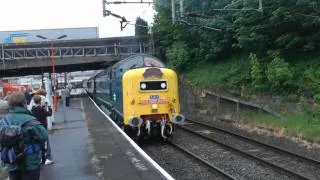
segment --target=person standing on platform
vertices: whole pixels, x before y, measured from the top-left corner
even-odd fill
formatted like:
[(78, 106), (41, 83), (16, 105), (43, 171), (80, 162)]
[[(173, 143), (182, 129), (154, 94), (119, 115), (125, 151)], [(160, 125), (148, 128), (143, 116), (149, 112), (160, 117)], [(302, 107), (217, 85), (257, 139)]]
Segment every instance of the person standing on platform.
[(24, 93), (27, 101), (27, 105), (29, 105), (31, 101), (32, 97), (31, 93), (32, 95), (32, 91), (30, 87), (28, 87)]
[[(47, 131), (48, 129), (47, 117), (52, 115), (52, 110), (51, 106), (41, 105), (41, 100), (42, 100), (41, 96), (37, 95), (36, 95), (33, 97), (35, 105), (32, 107), (31, 111), (32, 113), (43, 126), (44, 126)], [(49, 135), (46, 142), (46, 143), (43, 144), (41, 149), (42, 153), (42, 159), (41, 163), (44, 164), (48, 165), (53, 163), (51, 155), (51, 147), (49, 141)]]
[(71, 97), (70, 93), (70, 89), (67, 87), (66, 86), (65, 91), (66, 95), (65, 93), (66, 97), (66, 107), (69, 107), (70, 103), (70, 95)]
[(70, 82), (67, 86), (67, 87), (70, 91), (71, 93), (72, 87), (71, 83)]
[[(47, 132), (45, 129), (27, 109), (27, 101), (24, 94), (20, 92), (9, 95), (7, 99), (9, 107), (9, 111), (7, 115), (1, 119), (0, 124), (0, 128), (3, 133), (0, 133), (2, 141), (0, 143), (2, 145), (1, 150), (1, 154), (5, 156), (1, 156), (2, 161), (8, 166), (8, 174), (10, 180), (40, 180), (40, 144), (44, 142), (47, 137)], [(16, 126), (20, 126), (22, 138), (20, 138), (17, 144), (13, 146), (7, 147), (5, 146), (7, 138), (17, 138), (13, 136), (12, 137), (12, 133), (6, 134), (7, 130), (14, 128)], [(25, 147), (21, 154), (21, 148), (20, 146)]]
[[(41, 98), (41, 105), (46, 106), (48, 103), (45, 96), (46, 96), (46, 91), (42, 89), (41, 89), (37, 91), (36, 91), (33, 96), (34, 97), (35, 95), (39, 95)], [(35, 104), (34, 99), (32, 98), (30, 103), (28, 107), (28, 110), (32, 111), (31, 110), (32, 108)]]

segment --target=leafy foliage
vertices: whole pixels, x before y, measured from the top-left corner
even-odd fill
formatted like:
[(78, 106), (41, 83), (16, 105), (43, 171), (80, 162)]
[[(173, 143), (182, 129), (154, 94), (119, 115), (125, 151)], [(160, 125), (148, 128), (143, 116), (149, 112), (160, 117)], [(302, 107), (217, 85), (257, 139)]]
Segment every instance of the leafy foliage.
[(178, 41), (173, 44), (171, 48), (167, 50), (167, 56), (169, 60), (169, 67), (171, 67), (176, 70), (181, 71), (185, 69), (188, 61), (189, 59), (188, 49), (185, 43), (181, 41)]
[(263, 8), (259, 9), (259, 0), (184, 0), (184, 16), (180, 18), (179, 6), (177, 2), (176, 23), (172, 25), (171, 12), (171, 4), (166, 0), (157, 0), (154, 7), (157, 12), (155, 19), (155, 24), (153, 28), (156, 45), (160, 50), (160, 58), (167, 59), (170, 66), (185, 74), (192, 84), (208, 88), (221, 89), (243, 96), (248, 92), (267, 94), (271, 93), (276, 94), (288, 95), (288, 99), (306, 99), (306, 109), (301, 109), (301, 115), (290, 115), (286, 117), (287, 121), (284, 127), (284, 123), (272, 117), (255, 116), (251, 120), (260, 123), (272, 124), (279, 127), (286, 128), (287, 133), (300, 134), (320, 142), (320, 109), (318, 104), (320, 99), (320, 0), (262, 0)]
[(141, 37), (149, 35), (148, 34), (148, 25), (147, 21), (146, 21), (139, 17), (137, 17), (135, 25), (135, 36)]
[(307, 68), (304, 72), (303, 76), (304, 86), (305, 84), (305, 89), (309, 90), (313, 90), (311, 91), (315, 92), (315, 96), (314, 94), (316, 100), (320, 101), (320, 75), (319, 66), (311, 65), (311, 66)]
[[(259, 9), (259, 0), (242, 0), (238, 1), (226, 0), (207, 1), (191, 0), (184, 0), (185, 17), (178, 17), (180, 13), (176, 12), (177, 19), (176, 24), (172, 24), (171, 13), (171, 4), (166, 0), (157, 0), (154, 7), (157, 12), (155, 16), (155, 24), (153, 28), (156, 46), (160, 49), (160, 58), (168, 60), (168, 64), (180, 71), (191, 70), (187, 73), (192, 77), (200, 76), (201, 70), (193, 70), (198, 64), (203, 64), (206, 77), (193, 79), (206, 84), (218, 84), (229, 90), (239, 90), (244, 88), (251, 88), (258, 93), (263, 92), (301, 94), (310, 89), (313, 93), (315, 98), (320, 98), (319, 77), (318, 66), (313, 67), (298, 63), (309, 59), (302, 55), (299, 60), (295, 57), (285, 56), (284, 54), (293, 52), (303, 54), (316, 53), (319, 58), (320, 42), (320, 0), (263, 0), (263, 9)], [(240, 61), (235, 60), (239, 54), (249, 54), (253, 54)], [(215, 64), (218, 68), (208, 68), (205, 64)], [(228, 11), (224, 9), (240, 9), (237, 11)], [(280, 52), (275, 54), (270, 54), (266, 52)], [(180, 4), (176, 3), (177, 11)], [(193, 72), (198, 74), (190, 75)], [(210, 76), (217, 76), (216, 79)]]
[(283, 89), (284, 89), (291, 85), (293, 77), (293, 74), (290, 68), (288, 63), (285, 62), (283, 58), (275, 57), (272, 61), (268, 66), (268, 68), (266, 74), (272, 89), (274, 90)]
[(261, 90), (263, 87), (263, 78), (264, 78), (262, 66), (257, 57), (256, 54), (252, 54), (252, 52), (249, 57), (250, 65), (250, 73), (252, 82), (251, 82), (254, 89), (257, 90)]

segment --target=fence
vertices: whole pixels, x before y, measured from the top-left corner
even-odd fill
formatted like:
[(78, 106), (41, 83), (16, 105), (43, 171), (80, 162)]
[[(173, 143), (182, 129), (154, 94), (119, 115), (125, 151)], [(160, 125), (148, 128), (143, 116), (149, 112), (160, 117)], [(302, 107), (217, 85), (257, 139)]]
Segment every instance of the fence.
[[(255, 104), (226, 96), (207, 90), (202, 90), (201, 95), (200, 97), (204, 99), (205, 103), (206, 104), (210, 105), (211, 103), (211, 107), (214, 111), (216, 117), (220, 119), (230, 120), (237, 121), (243, 121), (245, 118), (244, 112), (266, 113), (270, 115), (274, 116), (278, 118), (282, 121), (284, 122), (285, 120), (283, 116), (281, 114), (274, 111), (266, 105), (261, 105)], [(215, 102), (214, 104), (213, 106), (213, 102)], [(207, 102), (210, 101), (212, 102)]]
[(269, 106), (262, 103), (258, 104), (244, 101), (234, 98), (223, 95), (219, 93), (213, 92), (208, 90), (204, 90), (196, 87), (191, 87), (188, 82), (185, 82), (182, 78), (180, 81), (180, 94), (181, 112), (187, 117), (185, 118), (196, 119), (211, 120), (218, 119), (230, 121), (236, 121), (242, 123), (247, 120), (248, 114), (253, 113), (261, 113), (273, 116), (277, 118), (285, 124), (286, 120), (281, 114), (277, 112)]

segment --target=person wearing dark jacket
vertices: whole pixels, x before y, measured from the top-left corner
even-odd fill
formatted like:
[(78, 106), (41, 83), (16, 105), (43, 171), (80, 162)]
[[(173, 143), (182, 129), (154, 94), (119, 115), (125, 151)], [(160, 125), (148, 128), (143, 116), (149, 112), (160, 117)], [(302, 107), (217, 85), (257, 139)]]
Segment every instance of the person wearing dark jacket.
[(70, 103), (70, 90), (67, 86), (65, 89), (66, 97), (66, 107), (69, 107)]
[[(38, 121), (40, 121), (47, 131), (48, 124), (47, 126), (47, 117), (52, 115), (52, 109), (50, 106), (48, 107), (44, 105), (41, 104), (42, 99), (41, 96), (37, 95), (36, 94), (33, 98), (34, 102), (35, 105), (33, 106), (31, 110), (32, 114), (36, 117)], [(53, 163), (51, 159), (51, 151), (49, 142), (49, 138), (48, 137), (46, 142), (47, 148), (45, 148), (45, 142), (42, 146), (42, 164), (51, 164)]]
[[(23, 144), (27, 145), (27, 149), (23, 163), (15, 164), (8, 164), (8, 172), (10, 180), (40, 180), (40, 149), (34, 148), (36, 147), (47, 139), (47, 132), (43, 126), (39, 123), (40, 124), (32, 124), (27, 126), (23, 134)], [(37, 119), (26, 109), (27, 103), (24, 93), (18, 93), (14, 93), (9, 95), (7, 99), (9, 107), (9, 111), (6, 117), (10, 125), (20, 125), (28, 121)], [(0, 128), (7, 125), (0, 123)], [(35, 138), (38, 141), (34, 141)], [(29, 135), (32, 134), (32, 136)]]
[(30, 93), (32, 93), (30, 88), (27, 88), (24, 94), (25, 94), (25, 97), (27, 101), (27, 105), (29, 105), (31, 101), (32, 97), (32, 94)]

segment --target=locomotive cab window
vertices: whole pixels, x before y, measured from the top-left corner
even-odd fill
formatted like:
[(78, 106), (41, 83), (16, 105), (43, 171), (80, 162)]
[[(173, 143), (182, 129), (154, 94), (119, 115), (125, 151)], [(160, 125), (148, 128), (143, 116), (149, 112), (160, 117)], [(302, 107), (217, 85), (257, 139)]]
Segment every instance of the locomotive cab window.
[(168, 86), (167, 81), (141, 81), (140, 84), (140, 90), (143, 91), (150, 91), (161, 90), (159, 91), (167, 90), (168, 88)]

